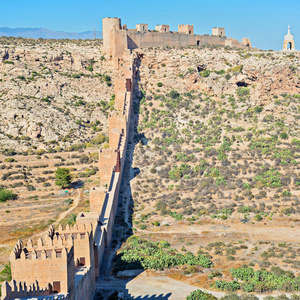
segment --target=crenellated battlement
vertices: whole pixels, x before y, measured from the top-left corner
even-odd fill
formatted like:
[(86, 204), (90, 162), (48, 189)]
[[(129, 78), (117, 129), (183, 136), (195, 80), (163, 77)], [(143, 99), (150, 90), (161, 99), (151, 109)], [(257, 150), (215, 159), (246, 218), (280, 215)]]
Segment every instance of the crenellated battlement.
[(104, 149), (105, 148), (100, 148), (99, 151), (100, 154), (103, 155), (108, 155), (115, 154), (117, 151), (117, 149), (110, 148)]
[(118, 118), (123, 119), (124, 117), (124, 111), (114, 111), (116, 112), (112, 112), (109, 114), (109, 118)]
[(46, 259), (67, 258), (74, 244), (74, 239), (72, 235), (69, 235), (69, 237), (63, 236), (62, 237), (58, 236), (53, 238), (53, 239), (48, 236), (44, 240), (40, 238), (38, 240), (37, 245), (34, 245), (30, 238), (27, 243), (27, 247), (23, 247), (23, 244), (17, 243), (13, 249), (10, 256), (10, 261), (21, 260), (29, 260)]
[(76, 223), (71, 227), (67, 224), (64, 229), (61, 224), (58, 227), (56, 232), (54, 229), (54, 234), (57, 234), (65, 236), (71, 234), (73, 235), (74, 239), (77, 239), (76, 234), (81, 234), (85, 233), (89, 235), (92, 234), (93, 229), (93, 225), (90, 223)]

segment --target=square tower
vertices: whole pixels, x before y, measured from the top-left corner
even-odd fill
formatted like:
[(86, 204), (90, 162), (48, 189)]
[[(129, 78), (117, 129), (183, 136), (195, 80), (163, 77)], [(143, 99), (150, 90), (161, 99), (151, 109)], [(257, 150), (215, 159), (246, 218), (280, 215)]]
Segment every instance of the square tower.
[(214, 27), (213, 29), (212, 27), (212, 35), (215, 36), (225, 37), (225, 28), (218, 27)]
[(194, 35), (194, 26), (192, 25), (187, 25), (189, 24), (185, 25), (181, 24), (179, 25), (178, 23), (178, 33), (180, 33)]
[(148, 24), (140, 23), (142, 24), (136, 24), (136, 30), (139, 32), (144, 32), (142, 33), (148, 32)]
[(155, 28), (156, 31), (161, 32), (169, 32), (170, 30), (170, 26), (168, 25), (156, 25)]

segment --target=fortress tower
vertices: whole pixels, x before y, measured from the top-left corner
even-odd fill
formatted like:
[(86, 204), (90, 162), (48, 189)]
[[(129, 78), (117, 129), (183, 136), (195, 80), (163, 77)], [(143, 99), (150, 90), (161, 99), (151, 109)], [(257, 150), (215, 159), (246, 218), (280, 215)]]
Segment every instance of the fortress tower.
[(293, 34), (290, 33), (290, 24), (288, 27), (288, 34), (285, 35), (283, 45), (283, 49), (281, 50), (295, 50), (295, 45), (294, 41)]
[(108, 18), (103, 18), (102, 22), (103, 24), (103, 51), (106, 53), (111, 53), (110, 32), (115, 26), (117, 29), (121, 29), (121, 19), (119, 18), (112, 18), (106, 17)]
[(212, 27), (212, 34), (213, 36), (217, 36), (224, 37), (225, 35), (225, 28), (218, 27), (214, 27), (213, 29)]
[(194, 35), (194, 26), (192, 25), (186, 24), (188, 25), (178, 24), (178, 33), (186, 34), (190, 35)]

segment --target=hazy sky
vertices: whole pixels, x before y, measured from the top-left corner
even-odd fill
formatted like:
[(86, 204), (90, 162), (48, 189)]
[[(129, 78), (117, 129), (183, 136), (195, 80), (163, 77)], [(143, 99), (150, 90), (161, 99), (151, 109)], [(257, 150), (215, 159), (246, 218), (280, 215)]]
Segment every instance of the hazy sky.
[(253, 46), (263, 49), (281, 49), (284, 35), (289, 24), (295, 40), (296, 48), (300, 50), (300, 0), (216, 0), (179, 0), (153, 0), (149, 1), (141, 0), (126, 1), (112, 0), (11, 0), (7, 1), (1, 0), (0, 27), (27, 27), (79, 32), (96, 29), (102, 30), (101, 18), (106, 17), (120, 17), (123, 24), (127, 24), (129, 28), (134, 28), (136, 23), (149, 23), (149, 29), (153, 29), (156, 24), (169, 24), (172, 31), (177, 31), (177, 23), (194, 24), (195, 34), (211, 34), (211, 28), (217, 26), (226, 28), (226, 35), (239, 39), (245, 36), (250, 38)]

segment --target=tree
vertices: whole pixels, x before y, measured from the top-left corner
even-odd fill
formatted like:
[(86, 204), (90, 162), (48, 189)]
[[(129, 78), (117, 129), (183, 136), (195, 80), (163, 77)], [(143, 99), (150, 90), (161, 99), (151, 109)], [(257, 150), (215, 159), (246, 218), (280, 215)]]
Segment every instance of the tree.
[(65, 168), (58, 168), (55, 173), (56, 180), (55, 184), (62, 187), (63, 188), (69, 186), (72, 181), (72, 176), (69, 169)]

